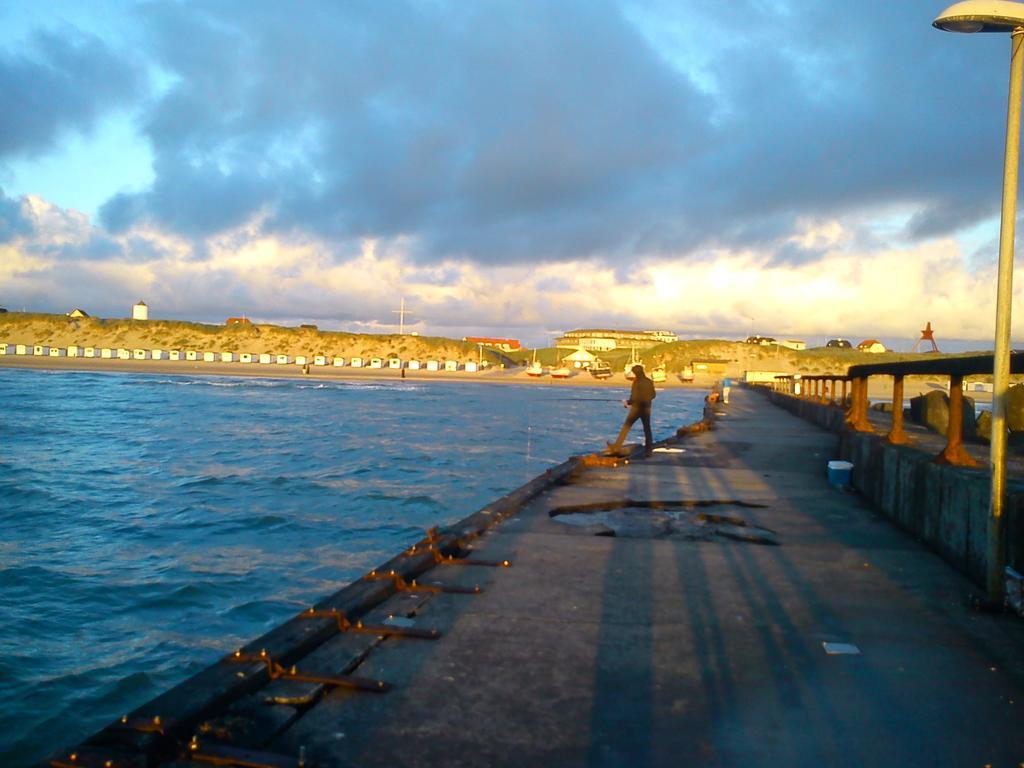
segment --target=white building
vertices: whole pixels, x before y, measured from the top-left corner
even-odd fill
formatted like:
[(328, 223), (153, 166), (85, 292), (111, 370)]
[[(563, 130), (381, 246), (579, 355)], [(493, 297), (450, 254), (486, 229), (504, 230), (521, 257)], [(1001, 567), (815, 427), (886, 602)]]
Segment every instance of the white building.
[(148, 306), (140, 299), (132, 308), (132, 320), (141, 320), (143, 321), (148, 320)]

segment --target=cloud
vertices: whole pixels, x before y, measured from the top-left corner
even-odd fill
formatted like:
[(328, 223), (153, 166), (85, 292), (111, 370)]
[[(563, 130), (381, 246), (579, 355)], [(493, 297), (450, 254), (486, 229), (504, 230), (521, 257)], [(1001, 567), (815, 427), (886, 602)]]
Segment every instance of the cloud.
[(733, 337), (744, 335), (751, 326), (776, 336), (814, 337), (819, 334), (912, 339), (927, 319), (947, 338), (990, 338), (995, 266), (974, 267), (952, 238), (894, 248), (862, 250), (858, 229), (835, 219), (804, 220), (786, 245), (818, 251), (812, 261), (779, 262), (770, 251), (720, 248), (676, 259), (647, 259), (635, 264), (629, 281), (622, 281), (614, 267), (595, 258), (537, 264), (482, 265), (470, 260), (447, 260), (428, 267), (416, 261), (401, 241), (364, 241), (341, 252), (332, 241), (313, 237), (284, 238), (267, 234), (259, 220), (205, 239), (198, 250), (191, 239), (142, 225), (120, 235), (106, 234), (82, 216), (35, 198), (23, 201), (41, 225), (0, 248), (0, 277), (7, 305), (49, 310), (78, 305), (97, 315), (120, 316), (142, 295), (155, 317), (213, 320), (240, 314), (268, 322), (312, 321), (330, 329), (393, 331), (399, 296), (411, 311), (408, 327), (429, 334), (519, 335), (546, 344), (553, 333), (573, 327), (611, 326), (672, 329), (687, 334)]
[(136, 103), (146, 92), (146, 79), (138, 63), (94, 35), (86, 34), (68, 25), (55, 29), (38, 30), (19, 48), (0, 51), (0, 91), (5, 94), (4, 120), (0, 122), (0, 160), (42, 153), (52, 148), (61, 136), (70, 131), (89, 132), (105, 112)]
[(26, 214), (23, 202), (14, 200), (6, 196), (0, 187), (0, 244), (9, 242), (16, 237), (25, 236), (31, 234), (33, 227), (32, 221)]

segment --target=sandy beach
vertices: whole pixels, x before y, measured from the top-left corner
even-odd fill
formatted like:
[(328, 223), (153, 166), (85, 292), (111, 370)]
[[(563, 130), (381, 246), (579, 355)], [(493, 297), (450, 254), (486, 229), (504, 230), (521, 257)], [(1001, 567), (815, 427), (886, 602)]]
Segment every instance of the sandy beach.
[[(309, 374), (304, 374), (302, 366), (294, 364), (273, 364), (154, 360), (126, 360), (91, 358), (45, 357), (0, 355), (0, 367), (43, 370), (218, 376), (245, 376), (334, 380), (358, 380), (403, 381), (400, 370), (309, 365)], [(405, 381), (447, 381), (507, 384), (610, 387), (628, 390), (631, 384), (620, 371), (608, 379), (596, 379), (585, 371), (580, 371), (566, 379), (556, 379), (547, 374), (541, 377), (529, 377), (523, 368), (493, 369), (481, 372), (451, 371), (405, 370)], [(656, 384), (658, 388), (683, 388), (710, 389), (715, 381), (711, 379), (685, 384), (676, 377), (671, 377), (665, 382)]]

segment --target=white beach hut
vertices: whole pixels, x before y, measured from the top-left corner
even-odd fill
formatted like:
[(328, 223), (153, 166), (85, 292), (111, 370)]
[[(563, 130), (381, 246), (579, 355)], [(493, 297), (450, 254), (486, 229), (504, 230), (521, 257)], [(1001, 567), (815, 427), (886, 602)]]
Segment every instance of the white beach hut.
[(151, 359), (156, 360), (164, 360), (168, 359), (167, 353), (165, 350), (157, 349), (151, 349), (150, 352)]
[(421, 362), (418, 360), (410, 360), (408, 363), (408, 368), (411, 370), (419, 370), (421, 367)]
[(49, 356), (49, 346), (41, 345), (34, 345), (32, 348), (32, 355), (37, 356)]
[(207, 351), (202, 353), (202, 360), (205, 362), (215, 362), (219, 360), (219, 356), (217, 352)]
[(381, 358), (375, 357), (370, 359), (369, 364), (369, 368), (379, 369), (383, 368), (383, 362)]
[(142, 360), (151, 359), (151, 355), (149, 350), (137, 348), (132, 350), (132, 359), (138, 360)]
[(358, 368), (363, 367), (363, 359), (360, 357), (353, 357), (351, 360), (351, 367)]
[(446, 360), (444, 364), (444, 370), (450, 372), (458, 371), (459, 365), (458, 361), (454, 360)]
[(275, 356), (276, 364), (290, 364), (292, 361), (291, 356), (286, 354), (279, 354)]
[(184, 352), (180, 350), (170, 350), (168, 358), (171, 361), (180, 361), (184, 359)]
[(122, 360), (130, 360), (132, 357), (132, 350), (125, 348), (117, 348), (117, 359)]
[(391, 369), (402, 369), (402, 362), (400, 358), (392, 357), (388, 359), (388, 367)]
[(51, 357), (65, 357), (67, 354), (66, 349), (57, 347), (50, 347), (48, 354)]
[(335, 356), (333, 359), (333, 367), (343, 367), (345, 364), (345, 357)]
[(5, 342), (0, 343), (0, 355), (5, 355), (9, 354), (8, 351), (9, 345)]
[(259, 364), (270, 364), (274, 363), (274, 356), (269, 353), (261, 353), (258, 358)]
[(185, 360), (190, 361), (195, 361), (201, 359), (201, 353), (195, 350), (185, 350)]
[(234, 352), (221, 352), (220, 355), (220, 361), (225, 363), (236, 362), (236, 356)]
[(67, 356), (76, 358), (82, 356), (82, 347), (75, 345), (69, 345), (67, 348)]
[(427, 360), (426, 365), (426, 370), (431, 371), (437, 371), (440, 369), (440, 365), (439, 361), (435, 360)]
[(97, 357), (97, 352), (96, 348), (92, 347), (84, 347), (83, 356), (87, 358), (93, 358)]
[(105, 359), (112, 359), (116, 357), (116, 353), (114, 349), (110, 348), (100, 348), (100, 358)]
[(22, 355), (22, 356), (31, 354), (31, 347), (21, 344), (15, 344), (15, 354), (18, 355)]
[(254, 355), (251, 353), (243, 353), (238, 354), (238, 362), (241, 363), (250, 364), (254, 362)]
[(305, 365), (309, 362), (307, 356), (299, 355), (294, 358), (294, 363), (301, 366)]
[(464, 368), (465, 372), (478, 372), (478, 363), (471, 361), (465, 363)]
[(326, 366), (327, 362), (326, 356), (322, 355), (315, 355), (313, 359), (313, 364), (317, 366)]

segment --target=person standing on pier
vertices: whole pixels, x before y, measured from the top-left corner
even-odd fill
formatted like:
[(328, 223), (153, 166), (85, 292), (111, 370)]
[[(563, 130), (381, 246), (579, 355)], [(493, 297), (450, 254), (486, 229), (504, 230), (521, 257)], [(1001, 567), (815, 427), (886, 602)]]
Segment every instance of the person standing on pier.
[(643, 366), (638, 364), (633, 367), (632, 371), (635, 375), (629, 399), (624, 402), (629, 411), (615, 443), (608, 443), (608, 452), (612, 454), (618, 453), (632, 426), (639, 418), (642, 422), (645, 439), (645, 450), (649, 453), (653, 448), (653, 440), (651, 426), (651, 418), (652, 406), (656, 393), (653, 381), (645, 375)]

